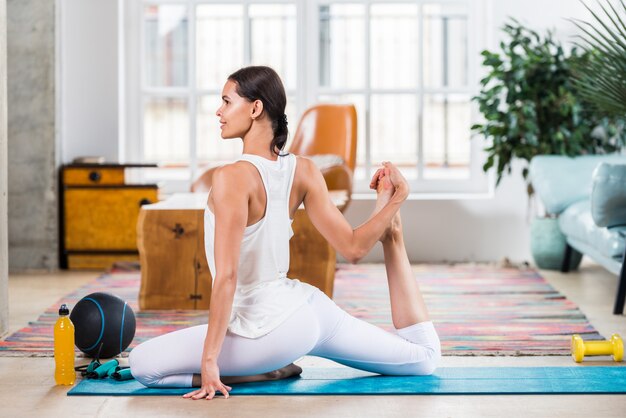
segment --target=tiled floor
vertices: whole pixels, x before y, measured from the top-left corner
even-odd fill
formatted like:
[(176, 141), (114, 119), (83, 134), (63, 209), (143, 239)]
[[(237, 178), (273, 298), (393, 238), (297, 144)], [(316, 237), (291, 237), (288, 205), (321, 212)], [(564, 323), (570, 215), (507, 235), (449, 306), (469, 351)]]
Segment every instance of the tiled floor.
[[(240, 417), (376, 417), (391, 416), (414, 417), (509, 417), (522, 416), (545, 417), (626, 417), (626, 395), (608, 395), (468, 396), (263, 396), (234, 396), (227, 400), (220, 397), (210, 401), (193, 401), (175, 397), (66, 397), (67, 387), (55, 387), (53, 377), (54, 363), (52, 358), (14, 358), (0, 357), (0, 416), (72, 417), (77, 416), (103, 416), (165, 417), (194, 415)], [(563, 274), (545, 271), (541, 272), (551, 284), (580, 306), (595, 327), (606, 337), (615, 331), (626, 337), (626, 316), (613, 316), (611, 312), (618, 279), (600, 267), (586, 262), (578, 273)], [(10, 313), (10, 332), (21, 328), (64, 294), (93, 279), (98, 273), (63, 272), (52, 274), (12, 274), (9, 281)], [(456, 357), (444, 356), (442, 366), (576, 366), (569, 357)], [(329, 366), (330, 361), (307, 356), (298, 363), (304, 367)], [(615, 365), (609, 358), (593, 358), (593, 365)]]

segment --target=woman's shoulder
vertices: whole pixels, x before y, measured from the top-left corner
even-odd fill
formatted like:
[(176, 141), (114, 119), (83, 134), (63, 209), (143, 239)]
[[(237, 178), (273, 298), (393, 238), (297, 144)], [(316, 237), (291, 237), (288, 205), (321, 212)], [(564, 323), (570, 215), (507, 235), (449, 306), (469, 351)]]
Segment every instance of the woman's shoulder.
[(213, 187), (219, 184), (230, 187), (237, 187), (238, 190), (247, 190), (249, 187), (252, 173), (250, 169), (255, 170), (255, 168), (249, 166), (251, 165), (243, 161), (234, 161), (236, 162), (228, 163), (216, 168), (213, 174), (212, 183)]
[(319, 170), (313, 161), (309, 158), (305, 156), (301, 156), (297, 155), (296, 158), (296, 176), (302, 177), (304, 181), (305, 180), (309, 179), (316, 174), (314, 173)]
[(305, 156), (296, 156), (296, 168), (294, 178), (294, 186), (301, 190), (301, 195), (304, 196), (311, 187), (321, 187), (320, 180), (324, 183), (323, 175), (322, 173), (313, 160)]
[(309, 158), (305, 156), (295, 155), (296, 159), (296, 168), (301, 167), (303, 171), (304, 171), (310, 174), (311, 172), (317, 168), (313, 161)]

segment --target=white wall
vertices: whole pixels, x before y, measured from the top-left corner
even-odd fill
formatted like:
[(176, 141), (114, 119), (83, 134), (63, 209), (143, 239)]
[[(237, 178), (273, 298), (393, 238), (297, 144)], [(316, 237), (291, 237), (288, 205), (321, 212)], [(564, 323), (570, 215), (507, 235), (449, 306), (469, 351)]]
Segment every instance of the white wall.
[[(493, 197), (478, 199), (418, 200), (405, 202), (401, 210), (405, 242), (409, 258), (412, 262), (469, 261), (496, 261), (506, 257), (514, 261), (530, 261), (529, 242), (529, 226), (527, 222), (527, 199), (525, 189), (517, 164), (516, 175), (503, 179)], [(373, 201), (352, 202), (345, 215), (354, 227), (367, 220), (374, 205)], [(378, 244), (362, 262), (377, 262), (383, 260), (382, 246)]]
[(61, 162), (67, 163), (77, 156), (94, 155), (104, 156), (108, 161), (118, 161), (118, 55), (117, 0), (57, 0), (60, 11), (60, 78), (61, 88), (59, 92), (61, 108), (59, 118)]
[[(117, 35), (117, 2), (109, 0), (61, 0), (63, 4), (63, 114), (62, 139), (64, 162), (80, 154), (97, 154), (115, 160), (119, 151), (117, 141)], [(513, 176), (504, 179), (492, 198), (407, 201), (402, 209), (406, 246), (411, 261), (494, 261), (506, 257), (514, 261), (530, 261), (529, 240), (529, 226), (527, 220), (527, 198), (518, 165)], [(589, 18), (582, 4), (574, 0), (491, 0), (491, 13), (494, 36), (490, 47), (495, 49), (500, 39), (500, 28), (509, 16), (514, 16), (523, 23), (540, 32), (546, 29), (557, 29), (556, 38), (568, 43), (575, 32), (574, 25), (563, 17)], [(354, 227), (367, 219), (373, 207), (373, 200), (352, 201), (345, 215)], [(382, 249), (379, 245), (362, 261), (371, 262), (383, 260)]]
[[(531, 28), (542, 34), (547, 30), (556, 30), (556, 38), (564, 43), (570, 43), (577, 32), (575, 25), (567, 19), (576, 18), (591, 22), (591, 16), (579, 0), (493, 0), (493, 24), (495, 39), (494, 45), (498, 46), (499, 40), (497, 31), (511, 15), (526, 26)], [(596, 1), (584, 0), (594, 11), (599, 9)]]

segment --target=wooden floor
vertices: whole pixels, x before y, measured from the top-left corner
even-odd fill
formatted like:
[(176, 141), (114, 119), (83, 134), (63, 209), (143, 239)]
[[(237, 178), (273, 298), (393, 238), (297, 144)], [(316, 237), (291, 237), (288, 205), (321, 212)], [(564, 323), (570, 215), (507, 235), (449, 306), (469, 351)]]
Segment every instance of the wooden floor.
[[(52, 358), (14, 358), (0, 357), (0, 416), (71, 417), (75, 416), (104, 417), (127, 416), (142, 417), (201, 416), (255, 417), (381, 417), (390, 416), (413, 417), (511, 417), (522, 416), (545, 417), (626, 417), (626, 395), (545, 395), (485, 396), (481, 395), (409, 396), (234, 396), (229, 399), (217, 398), (211, 401), (193, 401), (175, 397), (66, 397), (67, 387), (55, 387), (53, 375), (54, 363)], [(626, 316), (613, 316), (611, 312), (618, 278), (595, 264), (586, 261), (578, 272), (567, 274), (545, 271), (540, 272), (552, 285), (581, 307), (595, 327), (605, 336), (617, 332), (626, 337)], [(64, 272), (52, 274), (14, 274), (9, 277), (10, 319), (10, 332), (23, 327), (66, 293), (97, 277), (99, 273)], [(445, 356), (441, 365), (470, 367), (493, 366), (576, 366), (569, 357), (463, 357)], [(340, 366), (327, 360), (306, 356), (297, 363), (304, 367)], [(608, 358), (594, 358), (593, 365), (614, 365)]]

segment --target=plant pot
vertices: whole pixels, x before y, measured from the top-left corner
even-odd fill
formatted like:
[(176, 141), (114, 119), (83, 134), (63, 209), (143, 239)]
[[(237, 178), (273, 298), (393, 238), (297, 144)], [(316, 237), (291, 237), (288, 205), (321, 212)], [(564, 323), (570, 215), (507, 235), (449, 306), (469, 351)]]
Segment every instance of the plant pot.
[[(561, 270), (564, 258), (566, 245), (567, 245), (565, 237), (560, 230), (557, 218), (543, 217), (536, 217), (531, 224), (531, 252), (536, 266), (542, 269), (555, 270)], [(582, 254), (572, 248), (569, 270), (574, 270), (578, 268), (582, 258)]]

